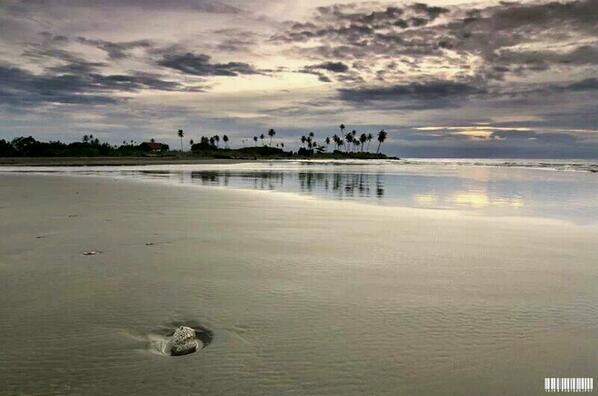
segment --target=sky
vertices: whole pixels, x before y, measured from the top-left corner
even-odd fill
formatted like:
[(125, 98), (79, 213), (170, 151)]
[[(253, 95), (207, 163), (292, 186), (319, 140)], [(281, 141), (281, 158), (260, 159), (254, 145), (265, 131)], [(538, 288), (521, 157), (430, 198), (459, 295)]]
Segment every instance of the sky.
[(178, 147), (177, 129), (185, 130), (185, 140), (227, 133), (234, 148), (250, 144), (251, 138), (274, 128), (277, 132), (274, 140), (296, 150), (300, 136), (313, 131), (318, 142), (336, 133), (341, 122), (350, 130), (374, 134), (383, 128), (389, 133), (383, 152), (406, 157), (598, 158), (598, 0), (501, 2), (437, 0), (424, 3), (402, 2), (361, 2), (317, 0), (101, 0), (0, 0), (0, 139), (33, 135), (36, 139), (74, 141), (89, 133), (112, 144), (153, 139)]

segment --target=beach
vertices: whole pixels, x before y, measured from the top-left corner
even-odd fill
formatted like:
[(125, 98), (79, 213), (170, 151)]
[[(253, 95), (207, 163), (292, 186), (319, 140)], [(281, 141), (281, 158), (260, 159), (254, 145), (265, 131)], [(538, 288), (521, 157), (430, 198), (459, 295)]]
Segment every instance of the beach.
[[(165, 394), (356, 395), (543, 394), (544, 377), (592, 377), (598, 355), (597, 285), (598, 227), (595, 222), (528, 212), (523, 215), (460, 210), (371, 204), (368, 200), (337, 199), (287, 190), (272, 192), (270, 188), (218, 188), (208, 183), (170, 183), (156, 178), (0, 173), (0, 318), (0, 337), (5, 341), (0, 361), (0, 394)], [(165, 356), (155, 349), (152, 340), (182, 324), (203, 326), (214, 334), (211, 343), (197, 353), (180, 357)]]

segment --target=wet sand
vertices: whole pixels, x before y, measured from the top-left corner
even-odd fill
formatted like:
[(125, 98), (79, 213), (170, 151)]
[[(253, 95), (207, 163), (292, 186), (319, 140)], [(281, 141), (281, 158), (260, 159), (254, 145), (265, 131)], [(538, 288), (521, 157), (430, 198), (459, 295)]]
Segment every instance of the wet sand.
[[(380, 207), (287, 194), (72, 176), (0, 175), (0, 337), (4, 342), (0, 359), (0, 389), (3, 394), (249, 394), (293, 395), (384, 394), (437, 395), (460, 394), (543, 394), (543, 377), (592, 377), (598, 362), (598, 266), (598, 227), (540, 218), (473, 216), (457, 211)], [(151, 338), (179, 325), (196, 323), (214, 332), (210, 345), (195, 354), (175, 358), (161, 355), (151, 348)], [(97, 255), (83, 256), (84, 251), (99, 251)]]

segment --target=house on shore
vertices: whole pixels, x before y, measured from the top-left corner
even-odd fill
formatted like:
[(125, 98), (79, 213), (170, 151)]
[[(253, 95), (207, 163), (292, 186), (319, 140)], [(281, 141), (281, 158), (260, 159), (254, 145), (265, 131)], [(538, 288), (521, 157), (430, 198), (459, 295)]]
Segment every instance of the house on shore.
[(157, 154), (165, 152), (169, 150), (169, 146), (166, 144), (155, 142), (144, 142), (140, 144), (140, 146), (141, 150), (145, 153), (152, 154)]

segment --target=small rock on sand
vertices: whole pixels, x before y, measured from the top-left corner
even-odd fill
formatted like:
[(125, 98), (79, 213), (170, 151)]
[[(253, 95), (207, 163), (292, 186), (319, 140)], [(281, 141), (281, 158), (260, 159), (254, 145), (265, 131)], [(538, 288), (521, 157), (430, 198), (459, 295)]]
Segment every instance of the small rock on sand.
[(195, 330), (189, 327), (183, 326), (179, 326), (175, 331), (168, 343), (167, 348), (168, 352), (173, 356), (177, 356), (184, 355), (195, 352), (199, 347), (199, 343), (197, 339)]

